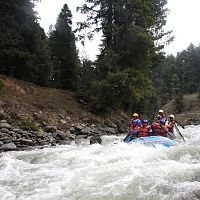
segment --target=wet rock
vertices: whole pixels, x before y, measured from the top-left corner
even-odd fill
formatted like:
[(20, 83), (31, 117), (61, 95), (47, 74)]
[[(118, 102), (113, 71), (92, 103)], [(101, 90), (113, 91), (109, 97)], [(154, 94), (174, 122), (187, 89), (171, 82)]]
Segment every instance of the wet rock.
[(78, 135), (78, 137), (77, 135), (75, 139), (85, 139), (89, 136), (85, 135)]
[(57, 136), (57, 132), (53, 132), (52, 135), (53, 138), (56, 138)]
[(106, 127), (107, 128), (100, 127), (99, 130), (103, 132), (112, 134), (116, 134), (116, 130), (114, 128)]
[(88, 135), (92, 133), (93, 131), (93, 129), (89, 127), (84, 127), (86, 128), (82, 129), (80, 133), (83, 134), (87, 134)]
[(75, 128), (77, 131), (81, 131), (83, 128), (83, 126), (81, 124), (77, 124), (76, 126), (75, 124)]
[(90, 145), (95, 144), (97, 143), (102, 144), (102, 140), (100, 136), (92, 136), (90, 139)]
[(70, 134), (70, 137), (69, 138), (73, 140), (77, 137), (76, 136), (75, 134)]
[(72, 127), (69, 129), (71, 133), (75, 133), (75, 129), (76, 128)]
[(70, 145), (71, 142), (69, 140), (65, 140), (58, 143), (61, 145)]
[(8, 151), (9, 150), (16, 150), (17, 148), (17, 146), (13, 143), (9, 143), (7, 144), (2, 144), (4, 145), (0, 146), (0, 150)]
[(58, 137), (59, 137), (64, 140), (66, 139), (66, 134), (62, 131), (57, 130), (56, 132), (57, 132)]

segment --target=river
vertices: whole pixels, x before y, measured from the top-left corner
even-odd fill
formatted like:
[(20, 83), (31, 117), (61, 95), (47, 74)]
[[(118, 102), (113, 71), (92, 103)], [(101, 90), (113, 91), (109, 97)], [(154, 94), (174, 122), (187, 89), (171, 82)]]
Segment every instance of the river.
[[(113, 144), (114, 139), (120, 141), (123, 137), (109, 136), (103, 136), (103, 145), (96, 144), (91, 146), (86, 143), (79, 145), (58, 146), (54, 148), (47, 148), (29, 151), (19, 152), (8, 152), (1, 154), (0, 161), (0, 199), (3, 200), (195, 200), (200, 199), (200, 126), (188, 126), (185, 130), (180, 129), (187, 142), (182, 142), (177, 146), (169, 148), (158, 146), (156, 148), (144, 146), (139, 144), (130, 145), (121, 143)], [(181, 137), (177, 139), (181, 142)]]

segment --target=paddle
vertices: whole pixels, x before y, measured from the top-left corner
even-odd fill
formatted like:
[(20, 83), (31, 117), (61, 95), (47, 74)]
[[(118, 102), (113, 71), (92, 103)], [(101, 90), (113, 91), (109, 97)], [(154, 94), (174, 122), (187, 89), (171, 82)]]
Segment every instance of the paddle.
[(177, 131), (182, 138), (185, 143), (185, 140), (183, 136), (178, 128), (176, 124), (174, 126)]
[(164, 128), (160, 121), (159, 122), (159, 123), (162, 129), (166, 131), (166, 133), (172, 138), (170, 139), (174, 139), (174, 136)]
[(128, 133), (123, 140), (125, 143), (127, 139), (131, 140), (127, 142), (129, 142), (133, 139), (135, 139), (137, 137), (132, 135), (131, 134), (132, 131), (130, 129)]
[(183, 125), (179, 122), (176, 120), (174, 121), (179, 125), (184, 129), (185, 129), (184, 125)]
[(130, 134), (131, 130), (130, 129), (128, 133), (123, 140), (125, 142), (128, 138), (129, 136), (130, 138)]

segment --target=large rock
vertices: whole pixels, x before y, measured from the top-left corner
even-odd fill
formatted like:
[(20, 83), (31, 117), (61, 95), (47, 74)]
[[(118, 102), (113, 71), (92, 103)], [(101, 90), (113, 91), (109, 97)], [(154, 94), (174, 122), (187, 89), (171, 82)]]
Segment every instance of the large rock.
[(102, 144), (102, 140), (100, 136), (92, 136), (90, 139), (90, 145), (95, 144), (97, 143)]
[(9, 150), (16, 150), (17, 148), (17, 146), (13, 143), (9, 143), (7, 144), (2, 144), (4, 145), (0, 146), (0, 150), (8, 151)]
[(0, 128), (5, 128), (10, 130), (11, 128), (12, 130), (12, 126), (7, 123), (2, 123), (1, 121), (0, 126)]
[(65, 133), (62, 131), (57, 130), (56, 132), (57, 132), (58, 137), (64, 140), (66, 139), (66, 133)]
[(106, 133), (111, 134), (116, 134), (117, 131), (113, 128), (107, 127), (106, 128), (100, 127), (99, 130)]
[(3, 133), (9, 133), (9, 130), (6, 128), (2, 128), (0, 131)]
[(75, 127), (75, 128), (77, 131), (81, 131), (84, 127), (84, 126), (80, 124), (76, 124)]
[(81, 134), (85, 134), (90, 135), (93, 131), (93, 129), (89, 127), (85, 127), (85, 128), (81, 130)]
[(48, 132), (52, 133), (56, 131), (57, 129), (57, 127), (55, 126), (47, 126), (45, 127), (44, 128), (44, 132)]

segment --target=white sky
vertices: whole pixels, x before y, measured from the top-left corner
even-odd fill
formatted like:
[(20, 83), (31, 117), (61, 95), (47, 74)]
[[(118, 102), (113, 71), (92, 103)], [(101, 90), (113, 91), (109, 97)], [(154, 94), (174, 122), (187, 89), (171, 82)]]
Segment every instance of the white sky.
[[(166, 29), (169, 30), (173, 30), (173, 35), (175, 36), (175, 40), (171, 44), (164, 49), (168, 54), (176, 54), (176, 52), (181, 51), (189, 46), (190, 42), (197, 46), (200, 44), (200, 27), (199, 23), (200, 15), (200, 0), (168, 0), (168, 5), (166, 7), (170, 9), (170, 14), (168, 15)], [(84, 0), (42, 0), (38, 4), (36, 8), (41, 19), (40, 23), (47, 33), (48, 32), (50, 24), (56, 24), (56, 19), (64, 4), (67, 3), (73, 15), (73, 21), (75, 27), (75, 23), (83, 19), (84, 17), (76, 12), (76, 7), (84, 4)], [(98, 45), (100, 42), (100, 35), (98, 35), (90, 42), (86, 43), (85, 48), (77, 42), (77, 47), (79, 50), (80, 54), (88, 55), (90, 59), (94, 60), (99, 51), (98, 50)]]

